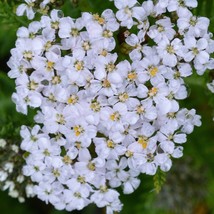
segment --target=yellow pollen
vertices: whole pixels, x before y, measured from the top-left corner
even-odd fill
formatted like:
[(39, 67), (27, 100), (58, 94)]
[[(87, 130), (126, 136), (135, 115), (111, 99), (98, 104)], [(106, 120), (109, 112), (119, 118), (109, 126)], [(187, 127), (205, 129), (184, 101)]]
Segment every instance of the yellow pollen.
[(53, 85), (54, 84), (55, 85), (60, 83), (61, 81), (61, 80), (60, 76), (53, 76), (51, 81)]
[(137, 75), (136, 72), (130, 72), (128, 75), (128, 79), (132, 81), (136, 79)]
[(173, 135), (172, 134), (168, 136), (168, 140), (171, 141), (173, 140)]
[(144, 147), (142, 148), (145, 149), (147, 148), (148, 141), (148, 138), (143, 136), (140, 136), (138, 139), (138, 143), (142, 145), (140, 146)]
[(30, 61), (32, 59), (33, 55), (31, 51), (25, 51), (23, 54), (23, 56), (26, 60)]
[(56, 100), (55, 96), (51, 93), (48, 97), (49, 101), (53, 102), (57, 101)]
[(60, 175), (60, 173), (58, 169), (54, 169), (52, 172), (55, 177), (59, 177)]
[(100, 103), (97, 101), (92, 101), (91, 105), (90, 103), (90, 108), (95, 112), (99, 112), (101, 108)]
[(76, 198), (82, 198), (81, 193), (79, 192), (75, 192), (74, 195)]
[(47, 61), (46, 66), (47, 70), (49, 71), (53, 69), (55, 63), (51, 61)]
[(55, 29), (55, 30), (59, 28), (59, 22), (57, 21), (53, 22), (51, 22), (51, 28)]
[(56, 121), (58, 124), (65, 125), (66, 122), (63, 115), (61, 114), (56, 114)]
[(75, 37), (76, 37), (80, 34), (79, 33), (78, 29), (74, 28), (72, 30), (71, 28), (71, 33), (70, 34)]
[(82, 61), (78, 61), (75, 63), (75, 67), (77, 71), (80, 71), (84, 69), (84, 62)]
[(38, 88), (38, 83), (34, 82), (35, 81), (30, 81), (28, 85), (28, 88), (31, 90), (36, 90), (37, 86)]
[(132, 157), (133, 155), (133, 151), (132, 153), (129, 149), (128, 151), (126, 151), (125, 155), (128, 157)]
[(89, 50), (90, 48), (90, 43), (86, 41), (84, 42), (83, 42), (82, 46), (85, 51)]
[(163, 32), (164, 31), (164, 27), (162, 25), (158, 25), (158, 28), (157, 28), (159, 32)]
[(103, 49), (100, 54), (100, 55), (105, 56), (107, 56), (108, 52), (107, 50)]
[(195, 26), (197, 23), (196, 17), (192, 17), (189, 22), (189, 23), (191, 26)]
[(195, 47), (191, 49), (193, 50), (192, 51), (194, 55), (198, 55), (199, 54), (199, 50)]
[(46, 156), (50, 156), (50, 151), (49, 153), (48, 149), (45, 149), (43, 152), (44, 155)]
[(77, 125), (78, 126), (74, 126), (73, 129), (75, 133), (75, 135), (78, 137), (82, 132), (83, 134), (84, 130), (81, 126)]
[(137, 105), (137, 111), (136, 109), (137, 113), (138, 115), (139, 113), (139, 115), (144, 113), (145, 110), (144, 110), (143, 106), (139, 105), (138, 107)]
[(102, 25), (105, 24), (105, 19), (101, 17), (98, 19), (98, 23)]
[(105, 88), (110, 88), (111, 86), (110, 82), (106, 79), (105, 78), (102, 82), (102, 86)]
[(167, 112), (167, 117), (170, 118), (175, 118), (176, 117), (176, 113), (174, 112), (169, 112), (168, 114)]
[(108, 190), (107, 186), (100, 186), (100, 192), (104, 193), (108, 191)]
[(89, 161), (88, 168), (89, 170), (94, 171), (95, 171), (96, 167), (94, 163), (90, 162)]
[(48, 41), (44, 46), (45, 50), (47, 51), (52, 45), (51, 41)]
[(129, 97), (129, 95), (128, 94), (124, 92), (125, 93), (123, 93), (119, 95), (119, 99), (121, 102), (125, 102)]
[(86, 183), (85, 177), (81, 176), (78, 176), (77, 181), (82, 184)]
[(70, 157), (66, 155), (66, 156), (63, 157), (63, 162), (66, 164), (71, 164), (72, 162), (71, 158)]
[(81, 149), (82, 148), (81, 143), (82, 142), (75, 142), (75, 145), (77, 149)]
[(31, 33), (29, 34), (29, 38), (33, 39), (34, 37), (35, 39), (35, 34)]
[(103, 33), (103, 37), (107, 38), (111, 38), (113, 35), (113, 33), (109, 30), (105, 30)]
[(156, 95), (158, 91), (159, 90), (155, 87), (154, 87), (150, 89), (148, 93), (149, 96), (152, 97)]
[(110, 115), (110, 120), (115, 121), (119, 121), (120, 120), (120, 116), (119, 112), (114, 112), (114, 113)]
[(101, 17), (97, 14), (94, 14), (93, 16), (96, 21), (101, 25), (105, 24), (105, 19)]
[(174, 74), (174, 78), (177, 79), (181, 77), (181, 74), (179, 70), (177, 70)]
[(130, 18), (132, 16), (132, 12), (129, 8), (128, 5), (124, 10), (124, 11)]
[(166, 49), (169, 54), (174, 54), (175, 52), (174, 47), (170, 45), (168, 45)]
[(75, 95), (72, 95), (68, 98), (67, 103), (69, 104), (73, 104), (77, 103), (78, 99), (79, 98)]
[(111, 140), (108, 140), (107, 143), (107, 147), (110, 148), (114, 148), (115, 147), (115, 143)]
[(111, 72), (115, 69), (115, 65), (112, 63), (108, 63), (110, 64), (106, 65), (106, 70), (107, 72)]
[(149, 72), (152, 77), (156, 76), (157, 72), (158, 72), (158, 68), (156, 67), (151, 67), (149, 70)]

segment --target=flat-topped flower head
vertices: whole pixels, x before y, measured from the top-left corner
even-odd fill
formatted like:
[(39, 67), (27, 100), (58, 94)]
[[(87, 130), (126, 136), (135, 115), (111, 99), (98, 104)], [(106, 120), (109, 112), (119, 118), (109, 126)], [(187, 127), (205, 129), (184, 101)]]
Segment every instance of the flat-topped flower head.
[[(186, 142), (186, 136), (193, 131), (195, 126), (201, 126), (200, 118), (194, 110), (182, 109), (179, 105), (179, 101), (184, 99), (189, 95), (184, 79), (192, 75), (195, 69), (199, 75), (204, 73), (206, 68), (214, 69), (214, 62), (212, 55), (214, 48), (212, 37), (208, 30), (209, 20), (203, 17), (195, 17), (189, 10), (197, 6), (197, 2), (186, 0), (173, 0), (145, 1), (142, 5), (135, 0), (115, 0), (116, 12), (108, 8), (102, 14), (83, 12), (80, 18), (62, 17), (60, 11), (52, 10), (50, 14), (42, 16), (40, 21), (33, 22), (27, 27), (21, 27), (17, 33), (18, 37), (15, 48), (11, 50), (11, 57), (7, 65), (12, 69), (8, 75), (15, 79), (16, 89), (12, 97), (18, 111), (27, 114), (28, 107), (36, 108), (37, 112), (34, 118), (35, 125), (32, 129), (22, 126), (21, 133), (22, 138), (21, 149), (26, 151), (26, 164), (23, 168), (24, 175), (29, 177), (34, 183), (33, 192), (42, 200), (54, 205), (56, 209), (64, 209), (68, 211), (80, 210), (94, 202), (98, 207), (107, 207), (107, 213), (112, 214), (121, 210), (122, 206), (117, 188), (121, 186), (125, 194), (131, 193), (140, 185), (139, 174), (155, 175), (159, 169), (165, 172), (170, 170), (173, 158), (180, 158), (183, 154), (182, 144)], [(5, 167), (6, 172), (0, 172), (0, 179), (5, 180), (13, 166), (8, 163)], [(32, 6), (21, 5), (19, 10), (25, 11), (33, 17)], [(46, 0), (42, 2), (42, 8), (53, 2)], [(207, 85), (213, 91), (213, 82)], [(123, 37), (118, 36), (118, 32), (122, 32)], [(5, 188), (14, 185), (10, 182)], [(26, 1), (26, 3), (34, 3), (34, 1)]]

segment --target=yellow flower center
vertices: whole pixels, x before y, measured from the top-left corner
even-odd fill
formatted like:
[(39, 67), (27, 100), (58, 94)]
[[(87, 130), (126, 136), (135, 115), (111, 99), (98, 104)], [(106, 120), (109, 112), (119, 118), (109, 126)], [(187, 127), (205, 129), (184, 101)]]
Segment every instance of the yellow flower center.
[(64, 116), (61, 114), (56, 114), (56, 121), (58, 124), (65, 125), (66, 122)]
[(139, 136), (138, 141), (139, 145), (140, 143), (144, 150), (145, 149), (147, 148), (148, 141), (148, 138), (144, 136)]
[(80, 34), (79, 33), (78, 29), (75, 28), (71, 29), (71, 30), (70, 34), (75, 37), (76, 37)]
[(96, 101), (92, 101), (90, 107), (94, 112), (99, 112), (101, 108), (101, 107), (99, 102), (95, 100)]
[(80, 71), (84, 69), (84, 62), (82, 61), (76, 61), (75, 65), (75, 69), (78, 71)]
[(72, 95), (68, 98), (67, 103), (69, 104), (73, 104), (77, 103), (78, 99), (78, 96), (76, 95)]
[(107, 38), (111, 38), (113, 35), (113, 33), (109, 30), (105, 30), (103, 33), (103, 37)]
[(54, 169), (52, 172), (55, 177), (59, 177), (60, 175), (60, 173), (58, 169)]
[(110, 115), (110, 120), (115, 121), (119, 121), (121, 116), (120, 115), (118, 111), (114, 112), (114, 113)]
[(168, 45), (166, 49), (169, 54), (174, 54), (175, 52), (174, 47), (172, 45)]
[(145, 111), (144, 107), (142, 105), (138, 105), (140, 106), (137, 106), (136, 112), (138, 113), (136, 114), (140, 114), (139, 115), (144, 113)]
[(53, 22), (51, 22), (51, 28), (55, 29), (56, 31), (59, 27), (59, 22), (57, 21)]
[(132, 16), (132, 12), (128, 6), (124, 9), (124, 11), (130, 18)]
[(112, 148), (112, 150), (115, 146), (115, 144), (112, 140), (108, 140), (107, 142), (107, 146), (108, 148)]
[(55, 96), (51, 93), (48, 97), (49, 101), (53, 102), (57, 101), (56, 100)]
[(86, 181), (85, 177), (82, 176), (78, 176), (77, 181), (82, 184), (86, 183)]
[(53, 68), (55, 64), (55, 63), (51, 61), (47, 61), (46, 65), (46, 69), (49, 71), (51, 71)]
[(149, 68), (149, 72), (152, 77), (156, 76), (157, 72), (158, 72), (158, 68), (156, 67), (151, 66), (153, 67)]
[(131, 81), (135, 80), (137, 77), (136, 71), (135, 73), (134, 71), (129, 73), (128, 74), (128, 79)]
[(93, 16), (96, 21), (101, 25), (105, 24), (105, 19), (101, 17), (97, 14), (94, 14)]
[(63, 157), (63, 162), (68, 165), (72, 163), (72, 161), (70, 157), (66, 155)]
[(30, 61), (32, 59), (33, 55), (31, 51), (25, 51), (23, 54), (23, 56), (26, 60)]
[(105, 56), (107, 56), (108, 52), (107, 50), (103, 49), (100, 54), (100, 55)]
[(115, 65), (111, 62), (112, 63), (107, 64), (105, 69), (107, 72), (111, 72), (115, 69)]
[(132, 157), (133, 155), (133, 151), (132, 153), (129, 149), (128, 151), (126, 151), (125, 155), (128, 157)]
[(75, 142), (75, 145), (77, 149), (81, 149), (82, 148), (81, 143), (82, 142)]
[(73, 129), (75, 133), (75, 134), (77, 137), (84, 132), (84, 129), (79, 125), (75, 126), (74, 125)]
[(154, 87), (150, 89), (148, 93), (149, 96), (152, 97), (156, 95), (158, 91), (159, 90), (155, 87)]
[(106, 79), (105, 78), (102, 82), (102, 86), (105, 88), (110, 88), (111, 86), (110, 82)]
[(89, 170), (94, 171), (95, 171), (96, 167), (94, 163), (90, 162), (89, 161), (88, 168)]
[(38, 88), (38, 83), (34, 82), (35, 81), (30, 81), (28, 85), (29, 90), (36, 90), (37, 86)]
[(119, 100), (122, 102), (126, 102), (124, 101), (128, 100), (129, 96), (128, 93), (125, 92), (119, 95)]
[(157, 27), (158, 31), (159, 32), (163, 32), (164, 31), (164, 27), (162, 25), (158, 25), (158, 29)]
[(55, 85), (60, 83), (61, 81), (61, 80), (60, 76), (53, 76), (51, 81), (53, 85), (54, 84)]
[(50, 41), (46, 42), (46, 44), (44, 46), (44, 48), (46, 51), (49, 50), (49, 49), (52, 45), (51, 41)]
[(83, 42), (82, 46), (85, 51), (89, 50), (90, 48), (90, 43), (88, 41), (84, 41), (86, 42)]

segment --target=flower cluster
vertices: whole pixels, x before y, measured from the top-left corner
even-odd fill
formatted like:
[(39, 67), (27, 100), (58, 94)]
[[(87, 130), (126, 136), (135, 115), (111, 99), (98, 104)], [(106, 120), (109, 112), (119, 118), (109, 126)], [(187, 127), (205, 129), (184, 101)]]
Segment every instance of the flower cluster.
[[(116, 188), (122, 187), (125, 194), (132, 193), (141, 183), (138, 177), (140, 173), (154, 175), (159, 167), (162, 171), (168, 171), (172, 165), (171, 158), (180, 158), (183, 154), (182, 144), (186, 142), (186, 135), (192, 132), (195, 126), (201, 126), (200, 118), (193, 109), (180, 108), (178, 101), (186, 98), (188, 94), (184, 79), (192, 74), (194, 69), (201, 75), (208, 69), (214, 68), (214, 60), (209, 56), (214, 50), (214, 42), (208, 30), (209, 20), (204, 17), (195, 17), (189, 9), (197, 6), (197, 2), (188, 0), (154, 1), (148, 0), (140, 4), (135, 0), (115, 0), (116, 14), (110, 9), (105, 10), (101, 15), (84, 12), (81, 17), (75, 20), (69, 17), (61, 17), (59, 11), (53, 9), (50, 16), (42, 16), (41, 21), (33, 21), (28, 28), (22, 27), (17, 32), (16, 48), (12, 49), (8, 64), (11, 69), (9, 76), (16, 79), (16, 92), (11, 96), (16, 105), (17, 111), (27, 114), (28, 106), (39, 109), (35, 117), (36, 125), (32, 128), (23, 126), (21, 132), (22, 139), (21, 149), (27, 152), (26, 163), (23, 169), (24, 175), (29, 176), (35, 184), (34, 192), (41, 200), (52, 203), (57, 209), (79, 210), (91, 203), (95, 203), (99, 207), (107, 207), (108, 214), (121, 210), (122, 206)], [(125, 60), (114, 50), (124, 43), (130, 51)], [(119, 40), (117, 34), (125, 28), (123, 41)]]
[[(19, 202), (23, 202), (25, 201), (25, 197), (30, 197), (34, 196), (33, 187), (32, 183), (29, 178), (23, 176), (22, 169), (23, 161), (24, 161), (22, 157), (20, 157), (21, 155), (19, 147), (14, 143), (9, 142), (11, 141), (7, 141), (4, 139), (0, 139), (0, 163), (1, 161), (0, 168), (0, 188), (4, 191), (8, 190), (9, 197), (10, 196), (14, 198), (18, 198)], [(7, 160), (5, 160), (5, 158), (4, 154), (7, 154)]]
[(28, 19), (32, 20), (35, 16), (36, 13), (38, 12), (43, 14), (47, 14), (51, 7), (59, 3), (61, 4), (61, 0), (55, 1), (57, 0), (24, 0), (24, 3), (20, 4), (17, 8), (16, 13), (17, 16), (21, 16), (26, 15)]

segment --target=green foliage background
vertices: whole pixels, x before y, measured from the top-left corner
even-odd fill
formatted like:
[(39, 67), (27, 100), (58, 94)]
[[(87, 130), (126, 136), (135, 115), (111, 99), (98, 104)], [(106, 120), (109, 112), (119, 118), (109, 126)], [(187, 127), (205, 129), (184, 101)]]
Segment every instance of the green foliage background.
[[(202, 126), (195, 129), (193, 134), (188, 137), (188, 141), (184, 146), (184, 157), (179, 160), (175, 160), (171, 171), (166, 176), (161, 173), (154, 177), (143, 175), (140, 188), (134, 193), (130, 195), (122, 195), (121, 198), (124, 204), (124, 208), (121, 214), (144, 214), (142, 213), (151, 214), (183, 214), (205, 214), (214, 213), (214, 122), (212, 122), (214, 105), (214, 97), (207, 89), (205, 83), (214, 77), (214, 70), (201, 77), (196, 75), (189, 78), (186, 81), (190, 89), (190, 95), (187, 100), (183, 101), (182, 105), (190, 109), (195, 107), (198, 114), (202, 115)], [(13, 80), (9, 79), (6, 74), (9, 69), (6, 64), (10, 56), (10, 49), (14, 47), (16, 36), (16, 31), (19, 26), (27, 25), (29, 21), (25, 18), (16, 17), (14, 12), (17, 4), (22, 1), (0, 0), (0, 135), (12, 138), (16, 136), (17, 128), (23, 124), (31, 124), (33, 113), (27, 117), (16, 113), (14, 104), (11, 101), (10, 97), (15, 88)], [(7, 196), (7, 192), (0, 192), (0, 213), (33, 214), (66, 214), (67, 212), (54, 210), (53, 208), (35, 199), (29, 200), (22, 205), (18, 201)], [(76, 6), (72, 0), (65, 0), (65, 4), (63, 7), (64, 14), (74, 17), (78, 17), (82, 11), (88, 11), (101, 13), (105, 8), (112, 8), (113, 3), (106, 0), (79, 0)], [(204, 1), (199, 1), (199, 6), (194, 12), (196, 15), (209, 17), (211, 21), (210, 31), (214, 33), (214, 0), (208, 0)], [(71, 213), (94, 214), (98, 214), (104, 212), (94, 206), (90, 206), (82, 211)], [(157, 195), (158, 189), (160, 191)]]

